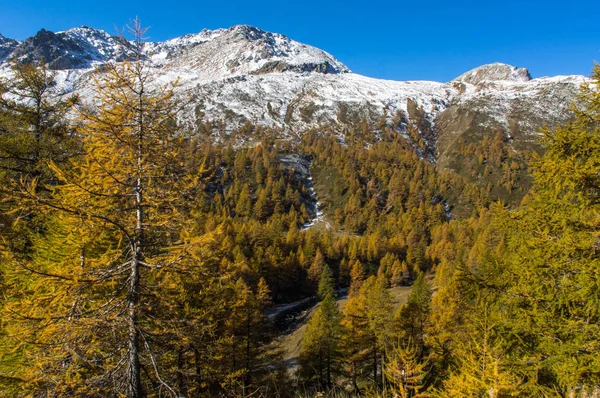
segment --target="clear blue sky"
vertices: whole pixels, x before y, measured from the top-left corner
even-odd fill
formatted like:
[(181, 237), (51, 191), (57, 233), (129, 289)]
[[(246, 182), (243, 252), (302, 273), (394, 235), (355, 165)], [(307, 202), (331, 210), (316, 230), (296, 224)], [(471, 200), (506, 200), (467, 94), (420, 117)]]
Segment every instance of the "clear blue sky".
[(590, 75), (594, 60), (600, 61), (600, 6), (597, 1), (579, 0), (566, 1), (542, 0), (465, 1), (413, 0), (409, 2), (372, 0), (365, 1), (309, 0), (291, 2), (284, 0), (250, 1), (228, 0), (196, 1), (170, 0), (155, 1), (101, 0), (0, 0), (0, 33), (8, 37), (23, 39), (36, 33), (40, 28), (55, 31), (86, 25), (115, 33), (115, 25), (121, 27), (134, 16), (139, 16), (143, 24), (151, 27), (149, 34), (151, 40), (163, 40), (198, 31), (241, 24), (250, 24), (326, 50), (350, 67), (354, 72), (374, 77), (401, 80), (417, 79), (447, 81), (472, 68), (485, 63), (502, 62), (529, 68), (534, 77), (573, 74)]

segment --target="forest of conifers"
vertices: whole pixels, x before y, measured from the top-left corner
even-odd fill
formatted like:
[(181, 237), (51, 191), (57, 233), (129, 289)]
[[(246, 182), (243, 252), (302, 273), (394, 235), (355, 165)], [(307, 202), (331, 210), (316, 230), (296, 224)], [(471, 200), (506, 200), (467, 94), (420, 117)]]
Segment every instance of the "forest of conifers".
[[(582, 87), (569, 124), (543, 131), (545, 152), (530, 163), (533, 186), (520, 203), (501, 203), (486, 189), (420, 158), (416, 149), (391, 126), (362, 123), (341, 132), (331, 125), (290, 138), (273, 129), (248, 124), (222, 135), (222, 122), (204, 123), (191, 131), (178, 123), (176, 102), (170, 87), (159, 88), (151, 81), (137, 41), (130, 61), (107, 65), (95, 74), (95, 103), (51, 95), (55, 76), (42, 65), (14, 64), (14, 80), (0, 82), (0, 397), (300, 397), (327, 396), (438, 397), (591, 397), (600, 394), (600, 91), (600, 67), (596, 67), (591, 84)], [(308, 318), (296, 363), (285, 361), (279, 339), (282, 329), (270, 314), (279, 305), (311, 297), (318, 302)], [(303, 175), (280, 159), (294, 153), (309, 163), (312, 179), (329, 224), (303, 228), (314, 216), (314, 200)], [(473, 155), (499, 168), (511, 157), (509, 144), (497, 138), (473, 147)], [(412, 286), (406, 302), (399, 306), (390, 288)], [(507, 189), (518, 186), (507, 167)]]

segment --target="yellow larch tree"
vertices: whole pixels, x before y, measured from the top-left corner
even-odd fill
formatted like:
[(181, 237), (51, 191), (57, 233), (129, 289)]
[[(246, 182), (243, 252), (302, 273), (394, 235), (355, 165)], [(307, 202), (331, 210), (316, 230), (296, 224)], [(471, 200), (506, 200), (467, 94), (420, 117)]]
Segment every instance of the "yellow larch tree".
[[(201, 179), (206, 171), (186, 169), (185, 138), (177, 123), (172, 91), (152, 84), (143, 51), (143, 30), (136, 19), (132, 27), (134, 41), (124, 42), (130, 61), (106, 65), (95, 73), (95, 97), (93, 103), (80, 109), (78, 133), (83, 139), (83, 154), (64, 167), (50, 162), (49, 167), (58, 182), (45, 186), (52, 195), (38, 195), (37, 180), (23, 185), (19, 195), (22, 206), (32, 208), (45, 219), (46, 230), (36, 236), (32, 258), (24, 260), (6, 252), (7, 301), (2, 316), (6, 331), (21, 359), (12, 376), (19, 378), (20, 393), (49, 396), (118, 396), (137, 397), (159, 395), (180, 396), (170, 376), (172, 369), (159, 346), (165, 335), (176, 336), (167, 308), (175, 308), (189, 316), (205, 317), (211, 311), (185, 310), (187, 297), (195, 292), (181, 293), (182, 287), (175, 284), (184, 274), (194, 275), (195, 281), (189, 285), (191, 289), (199, 289), (219, 277), (219, 271), (207, 268), (203, 246), (212, 236), (196, 238), (191, 214), (195, 196), (202, 188)], [(182, 355), (200, 347), (182, 339)]]

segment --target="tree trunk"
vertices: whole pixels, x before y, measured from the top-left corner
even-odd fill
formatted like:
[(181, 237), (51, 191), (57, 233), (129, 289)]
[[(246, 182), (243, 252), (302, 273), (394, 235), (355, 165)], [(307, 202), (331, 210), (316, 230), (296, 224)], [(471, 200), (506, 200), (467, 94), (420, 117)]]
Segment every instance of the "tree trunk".
[(246, 362), (245, 360), (246, 373), (244, 378), (243, 389), (243, 396), (245, 397), (248, 388), (250, 384), (251, 379), (250, 372), (250, 366), (251, 344), (251, 316), (249, 315), (248, 314), (247, 319), (246, 349)]
[(377, 352), (376, 347), (373, 351), (373, 380), (375, 389), (377, 390), (378, 386), (377, 369)]
[(132, 398), (138, 398), (143, 396), (141, 385), (140, 365), (139, 356), (139, 340), (138, 315), (139, 297), (140, 277), (139, 273), (141, 263), (143, 259), (143, 208), (142, 165), (143, 143), (143, 131), (144, 133), (142, 110), (142, 92), (141, 90), (139, 96), (140, 106), (138, 118), (138, 124), (137, 167), (137, 176), (134, 189), (135, 195), (136, 222), (134, 243), (130, 274), (130, 284), (128, 298), (129, 357), (129, 390), (128, 395)]
[(360, 394), (360, 390), (357, 384), (356, 364), (356, 361), (353, 361), (352, 364), (352, 383), (355, 393), (359, 395)]
[(33, 160), (34, 165), (33, 176), (37, 178), (40, 174), (38, 167), (40, 162), (41, 152), (41, 139), (42, 137), (41, 126), (42, 98), (40, 94), (36, 99), (36, 105), (35, 120), (33, 128), (34, 132), (35, 146)]
[(388, 358), (386, 357), (385, 352), (382, 352), (380, 361), (382, 369), (381, 370), (381, 387), (384, 392), (386, 390), (387, 382), (386, 374), (384, 370), (384, 367)]
[(323, 355), (322, 348), (320, 348), (319, 351), (319, 383), (323, 389), (325, 387), (325, 383), (323, 373)]
[(131, 398), (138, 398), (142, 396), (139, 355), (139, 337), (137, 313), (139, 298), (139, 267), (141, 251), (138, 245), (136, 245), (134, 256), (131, 266), (130, 279), (130, 284), (128, 298), (128, 316), (129, 372), (129, 387), (128, 396)]
[(232, 367), (231, 371), (232, 373), (235, 372), (237, 363), (236, 360), (236, 351), (237, 347), (236, 342), (236, 336), (234, 336), (232, 340), (232, 348), (231, 346), (232, 352)]
[(198, 349), (194, 348), (195, 371), (196, 372), (195, 377), (196, 389), (196, 393), (199, 393), (203, 391), (202, 380), (202, 375), (201, 362), (200, 353)]
[(327, 377), (326, 384), (327, 382), (326, 387), (329, 391), (330, 390), (332, 386), (331, 379), (331, 354), (329, 348), (327, 352), (326, 364), (327, 368), (326, 369), (326, 375)]
[(187, 385), (186, 380), (184, 373), (185, 362), (184, 361), (184, 349), (181, 345), (178, 350), (177, 363), (177, 372), (178, 378), (179, 392), (182, 398), (188, 397)]

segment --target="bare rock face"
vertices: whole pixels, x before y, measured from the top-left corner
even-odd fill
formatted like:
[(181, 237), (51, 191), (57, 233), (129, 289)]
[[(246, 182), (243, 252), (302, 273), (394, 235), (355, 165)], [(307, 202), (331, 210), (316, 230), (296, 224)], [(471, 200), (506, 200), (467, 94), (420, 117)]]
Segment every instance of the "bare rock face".
[(14, 50), (17, 46), (18, 46), (19, 42), (13, 39), (7, 38), (3, 36), (0, 33), (0, 63), (4, 61)]
[(97, 63), (106, 62), (110, 60), (122, 60), (123, 48), (119, 43), (119, 39), (103, 31), (84, 26), (56, 33), (42, 29), (34, 36), (25, 40), (15, 47), (10, 57), (20, 62), (35, 62), (43, 59), (50, 69), (58, 70), (86, 69)]
[(476, 85), (485, 82), (509, 81), (514, 82), (527, 82), (531, 80), (531, 76), (527, 68), (519, 68), (510, 65), (499, 63), (494, 63), (481, 66), (471, 70), (453, 80)]

